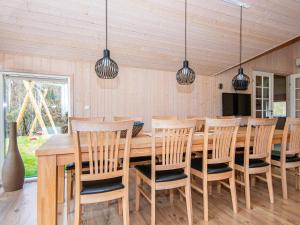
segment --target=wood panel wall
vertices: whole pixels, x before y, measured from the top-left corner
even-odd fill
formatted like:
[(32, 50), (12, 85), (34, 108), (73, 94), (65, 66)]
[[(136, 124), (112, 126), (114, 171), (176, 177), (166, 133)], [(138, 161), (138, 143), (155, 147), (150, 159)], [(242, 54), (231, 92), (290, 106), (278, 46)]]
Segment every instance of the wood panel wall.
[[(295, 68), (295, 59), (300, 56), (300, 41), (280, 49), (274, 51), (248, 62), (243, 65), (244, 71), (251, 79), (251, 83), (247, 91), (243, 91), (240, 93), (248, 93), (252, 94), (252, 79), (253, 71), (258, 71), (274, 73), (274, 74), (287, 76), (294, 73), (300, 73), (300, 68)], [(215, 91), (213, 96), (215, 104), (215, 110), (216, 115), (222, 115), (222, 101), (221, 97), (223, 92), (235, 92), (231, 82), (233, 77), (238, 73), (238, 69), (237, 67), (215, 76)], [(218, 85), (221, 83), (224, 85), (222, 90), (218, 89)]]
[(190, 115), (209, 116), (214, 116), (215, 105), (211, 100), (213, 99), (214, 77), (204, 76), (197, 76), (194, 84), (189, 87), (181, 87), (177, 85), (175, 76), (176, 72), (171, 72), (125, 67), (121, 66), (119, 76), (114, 80), (102, 80), (98, 79), (94, 71), (94, 62), (69, 61), (33, 56), (17, 54), (8, 54), (2, 53), (0, 56), (0, 71), (6, 71), (41, 74), (66, 75), (71, 77), (71, 114), (78, 116), (104, 116), (109, 118), (117, 115), (121, 116), (144, 117), (146, 130), (150, 128), (150, 123), (152, 115), (176, 115), (183, 118)]
[(300, 41), (297, 42), (292, 45), (293, 55), (293, 69), (294, 67), (293, 73), (295, 74), (299, 74), (300, 72), (300, 67), (296, 67), (295, 64), (295, 60), (298, 58), (300, 58)]

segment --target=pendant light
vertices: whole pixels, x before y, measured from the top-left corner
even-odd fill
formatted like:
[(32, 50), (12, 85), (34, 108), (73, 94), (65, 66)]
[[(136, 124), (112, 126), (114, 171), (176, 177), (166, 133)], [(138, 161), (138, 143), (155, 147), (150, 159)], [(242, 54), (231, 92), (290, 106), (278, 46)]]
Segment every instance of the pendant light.
[(114, 79), (118, 74), (118, 70), (119, 72), (118, 66), (116, 62), (110, 58), (110, 52), (108, 48), (107, 50), (107, 0), (105, 1), (106, 5), (105, 13), (106, 15), (106, 47), (103, 52), (103, 58), (100, 59), (96, 62), (95, 67), (95, 71), (98, 77), (102, 79)]
[(185, 59), (183, 62), (183, 67), (177, 72), (176, 77), (178, 84), (183, 85), (189, 85), (193, 83), (195, 79), (195, 73), (193, 69), (189, 68), (189, 63), (186, 56), (187, 56), (187, 43), (186, 39), (187, 35), (187, 30), (186, 26), (187, 22), (187, 0), (185, 0)]
[(244, 74), (242, 66), (242, 27), (243, 5), (241, 5), (240, 8), (240, 62), (238, 72), (238, 74), (233, 78), (232, 83), (232, 84), (235, 90), (247, 90), (249, 85), (250, 81), (249, 77), (245, 74)]

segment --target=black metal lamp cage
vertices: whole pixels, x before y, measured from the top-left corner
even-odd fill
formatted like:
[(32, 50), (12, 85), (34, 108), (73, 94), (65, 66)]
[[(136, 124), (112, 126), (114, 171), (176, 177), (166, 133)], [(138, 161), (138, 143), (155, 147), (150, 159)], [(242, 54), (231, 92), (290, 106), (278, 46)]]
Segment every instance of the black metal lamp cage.
[(110, 51), (107, 49), (106, 48), (103, 52), (104, 57), (100, 59), (96, 62), (95, 66), (95, 70), (98, 77), (102, 79), (114, 79), (118, 74), (118, 70), (119, 72), (118, 66), (116, 62), (110, 58)]
[(232, 81), (232, 84), (235, 90), (247, 90), (248, 86), (250, 82), (250, 78), (245, 74), (244, 75), (243, 68), (239, 68), (238, 73), (236, 76), (235, 75)]
[(178, 83), (178, 84), (183, 85), (189, 85), (193, 83), (195, 79), (195, 73), (193, 69), (189, 68), (188, 61), (184, 59), (183, 66), (180, 70), (179, 69), (176, 75), (176, 79)]

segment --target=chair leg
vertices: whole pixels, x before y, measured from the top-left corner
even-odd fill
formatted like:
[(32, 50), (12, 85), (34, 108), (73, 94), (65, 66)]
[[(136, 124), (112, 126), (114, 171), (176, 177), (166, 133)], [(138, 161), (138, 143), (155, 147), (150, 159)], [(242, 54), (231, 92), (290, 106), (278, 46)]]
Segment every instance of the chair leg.
[(284, 200), (288, 199), (287, 186), (287, 179), (286, 168), (283, 166), (280, 167), (281, 173), (281, 177), (282, 189), (283, 199), (286, 199)]
[(128, 197), (129, 193), (127, 191), (125, 195), (122, 199), (123, 211), (123, 223), (124, 225), (128, 225), (130, 224), (129, 217), (129, 195)]
[(211, 189), (213, 189), (212, 186), (212, 182), (209, 182), (208, 185), (208, 191), (209, 195), (212, 195), (213, 190)]
[[(179, 192), (179, 200), (182, 201), (183, 201), (183, 198), (181, 194)], [(183, 190), (181, 188), (178, 189)]]
[(123, 208), (122, 203), (123, 201), (120, 197), (118, 200), (118, 213), (121, 217), (122, 213), (122, 206)]
[(80, 199), (79, 201), (80, 196), (78, 195), (76, 195), (75, 198), (75, 208), (74, 221), (74, 225), (80, 225), (81, 223), (81, 210)]
[(136, 211), (139, 211), (140, 205), (140, 194), (139, 187), (141, 184), (141, 179), (136, 173), (136, 188), (135, 192), (136, 190), (135, 201), (135, 207)]
[(266, 174), (267, 182), (269, 193), (270, 202), (273, 203), (274, 203), (274, 195), (273, 191), (272, 178), (271, 165), (270, 168), (268, 172)]
[(192, 205), (191, 187), (190, 183), (189, 182), (185, 187), (185, 194), (187, 209), (188, 220), (188, 224), (191, 225), (193, 224), (193, 220)]
[(72, 172), (68, 170), (67, 173), (67, 191), (66, 195), (67, 194), (66, 199), (67, 203), (66, 201), (67, 209), (67, 214), (71, 213), (70, 212), (70, 206), (72, 195)]
[(300, 167), (296, 168), (296, 175), (297, 173), (296, 178), (296, 190), (300, 190)]
[(151, 225), (155, 225), (155, 194), (156, 194), (155, 190), (155, 186), (151, 186)]
[(203, 199), (204, 215), (204, 220), (207, 221), (208, 221), (208, 183), (207, 179), (203, 179)]
[(245, 172), (244, 175), (245, 191), (246, 207), (247, 209), (251, 209), (251, 205), (250, 192), (250, 177), (249, 173)]
[(232, 201), (233, 209), (234, 213), (237, 213), (237, 201), (236, 188), (235, 177), (233, 174), (232, 178), (229, 178), (230, 188)]
[(174, 189), (170, 189), (170, 204), (173, 205), (174, 199)]
[(221, 193), (222, 186), (220, 182), (218, 182), (217, 185), (217, 192), (220, 193)]
[(255, 187), (256, 183), (256, 175), (252, 175), (251, 178), (251, 186), (254, 187)]

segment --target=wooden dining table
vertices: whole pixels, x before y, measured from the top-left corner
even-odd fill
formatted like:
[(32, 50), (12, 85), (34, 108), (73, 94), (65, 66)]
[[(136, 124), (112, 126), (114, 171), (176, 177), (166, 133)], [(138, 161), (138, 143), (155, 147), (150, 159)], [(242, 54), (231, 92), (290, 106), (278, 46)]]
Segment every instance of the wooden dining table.
[[(64, 185), (65, 165), (74, 162), (74, 149), (72, 135), (53, 135), (41, 146), (36, 150), (36, 154), (38, 161), (37, 197), (37, 225), (57, 225), (57, 203), (64, 203)], [(136, 137), (132, 138), (131, 143), (130, 157), (147, 156), (151, 156), (151, 135), (142, 133)], [(202, 151), (203, 145), (203, 133), (195, 133), (193, 138), (192, 149), (193, 152)], [(246, 129), (242, 126), (239, 130), (237, 137), (236, 147), (244, 147), (245, 143)], [(281, 130), (275, 130), (273, 138), (273, 144), (279, 144), (281, 143), (283, 131)], [(82, 156), (83, 160), (88, 160), (88, 153), (83, 149)], [(159, 155), (160, 147), (160, 138), (157, 138), (157, 150)], [(122, 149), (122, 140), (120, 146)], [(122, 157), (122, 152), (119, 156)]]

